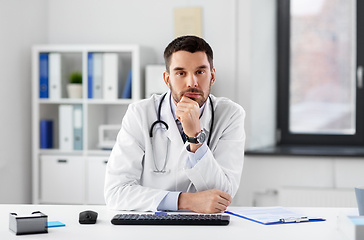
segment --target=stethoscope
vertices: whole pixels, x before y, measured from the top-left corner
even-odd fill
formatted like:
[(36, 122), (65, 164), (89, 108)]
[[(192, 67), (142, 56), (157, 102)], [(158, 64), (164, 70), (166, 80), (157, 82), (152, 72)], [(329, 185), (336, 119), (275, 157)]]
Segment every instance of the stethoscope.
[[(164, 125), (166, 130), (168, 130), (169, 127), (167, 123), (159, 118), (161, 118), (161, 110), (162, 104), (167, 93), (165, 93), (161, 98), (158, 108), (158, 112), (157, 119), (151, 126), (149, 134), (151, 139), (153, 138), (153, 131), (154, 127), (158, 124), (160, 124)], [(168, 173), (171, 171), (165, 169), (166, 167), (168, 152), (168, 141), (167, 144), (167, 149), (163, 167), (161, 170), (158, 168), (156, 163), (155, 158), (153, 147), (153, 143), (152, 142), (153, 159), (155, 167), (155, 170), (152, 171), (155, 173)], [(211, 98), (209, 95), (209, 98), (211, 106), (211, 115), (212, 113), (209, 135), (207, 143), (208, 147), (209, 146), (211, 139), (214, 121), (214, 112), (213, 103)]]

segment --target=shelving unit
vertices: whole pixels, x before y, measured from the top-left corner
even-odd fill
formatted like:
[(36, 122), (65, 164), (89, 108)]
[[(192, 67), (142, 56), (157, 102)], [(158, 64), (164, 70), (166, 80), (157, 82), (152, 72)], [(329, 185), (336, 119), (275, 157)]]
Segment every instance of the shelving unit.
[[(32, 186), (32, 201), (36, 204), (104, 204), (103, 195), (103, 187), (106, 165), (110, 151), (98, 148), (98, 127), (105, 124), (116, 125), (120, 124), (129, 104), (140, 99), (144, 96), (144, 84), (142, 74), (145, 65), (152, 62), (152, 54), (136, 45), (37, 45), (32, 48), (32, 164)], [(127, 70), (132, 69), (132, 91), (130, 99), (102, 99), (88, 98), (88, 53), (116, 53), (118, 57), (118, 69), (126, 65), (125, 69), (119, 69), (118, 77), (123, 81), (127, 76)], [(82, 135), (83, 141), (81, 150), (60, 150), (59, 135), (59, 105), (82, 105)], [(61, 57), (61, 98), (57, 99), (47, 98), (40, 98), (40, 72), (39, 57), (41, 53), (59, 53)], [(74, 71), (82, 71), (82, 91), (83, 97), (79, 99), (68, 99), (65, 85), (68, 75)], [(40, 149), (40, 119), (50, 119), (53, 123), (53, 149)]]

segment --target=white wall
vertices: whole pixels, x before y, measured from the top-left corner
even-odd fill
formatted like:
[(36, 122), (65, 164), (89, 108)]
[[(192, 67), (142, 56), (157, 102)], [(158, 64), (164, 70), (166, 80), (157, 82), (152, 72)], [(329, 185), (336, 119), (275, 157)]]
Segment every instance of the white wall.
[(54, 44), (110, 43), (122, 44), (133, 43), (152, 48), (155, 55), (155, 63), (164, 63), (163, 56), (164, 49), (174, 37), (174, 21), (173, 10), (178, 7), (202, 7), (203, 36), (210, 44), (214, 51), (215, 66), (217, 70), (217, 80), (212, 90), (216, 95), (229, 97), (236, 101), (235, 91), (236, 83), (235, 69), (236, 41), (236, 15), (236, 0), (197, 0), (193, 1), (185, 0), (155, 0), (151, 1), (145, 0), (124, 1), (116, 0), (91, 1), (86, 0), (52, 0), (49, 5), (49, 25), (48, 29), (49, 43)]
[[(155, 54), (155, 63), (163, 63), (162, 53), (165, 47), (174, 37), (173, 22), (173, 9), (177, 7), (202, 6), (203, 24), (203, 37), (212, 45), (215, 55), (215, 66), (217, 70), (217, 81), (213, 88), (213, 93), (218, 96), (226, 96), (242, 105), (247, 113), (245, 127), (247, 134), (247, 148), (253, 148), (274, 143), (275, 112), (275, 1), (271, 0), (153, 0), (93, 0), (0, 0), (0, 93), (0, 108), (1, 112), (0, 125), (0, 203), (26, 203), (31, 201), (31, 132), (30, 49), (31, 45), (44, 43), (57, 44), (108, 43), (135, 43), (151, 48)], [(246, 156), (240, 190), (233, 203), (239, 205), (251, 205), (254, 192), (258, 190), (274, 189), (287, 185), (287, 177), (295, 180), (289, 183), (299, 186), (351, 187), (364, 179), (360, 178), (363, 167), (362, 159), (358, 159), (283, 157), (258, 157)]]
[(266, 146), (275, 145), (276, 113), (276, 20), (276, 14), (275, 1), (269, 0), (262, 0), (258, 1), (252, 1), (252, 22), (251, 26), (252, 50), (251, 66), (252, 76), (250, 80), (251, 87), (250, 104), (250, 124), (248, 127), (250, 130), (249, 148), (254, 149)]
[(0, 124), (0, 203), (27, 203), (31, 202), (31, 93), (31, 61), (31, 46), (35, 43), (46, 43), (47, 36), (46, 32), (47, 26), (47, 0), (34, 0), (30, 1), (26, 0), (0, 0), (0, 109), (1, 113)]
[(273, 190), (278, 191), (282, 188), (289, 187), (293, 188), (334, 189), (341, 190), (346, 189), (352, 192), (352, 199), (355, 204), (355, 199), (354, 187), (364, 185), (364, 162), (362, 158), (316, 157), (290, 156), (246, 156), (245, 160), (243, 173), (239, 191), (233, 202), (234, 205), (252, 206), (258, 195), (264, 195), (270, 200), (264, 202), (268, 204), (279, 204), (277, 195), (268, 194)]
[[(81, 0), (0, 0), (0, 65), (1, 73), (0, 100), (2, 115), (0, 122), (1, 131), (0, 146), (2, 157), (0, 161), (0, 203), (12, 202), (17, 203), (31, 202), (31, 113), (30, 50), (32, 45), (45, 43), (54, 44), (115, 43), (121, 44), (136, 43), (152, 49), (155, 54), (154, 63), (163, 63), (163, 51), (165, 47), (174, 37), (174, 28), (173, 9), (179, 7), (202, 7), (203, 36), (212, 45), (215, 55), (215, 66), (217, 70), (217, 80), (212, 90), (215, 95), (229, 97), (237, 102), (236, 89), (237, 79), (236, 75), (237, 21), (237, 0), (197, 0), (193, 1), (161, 0), (150, 1), (146, 0), (129, 1), (125, 0), (99, 0), (95, 1)], [(248, 8), (243, 12), (249, 12)]]

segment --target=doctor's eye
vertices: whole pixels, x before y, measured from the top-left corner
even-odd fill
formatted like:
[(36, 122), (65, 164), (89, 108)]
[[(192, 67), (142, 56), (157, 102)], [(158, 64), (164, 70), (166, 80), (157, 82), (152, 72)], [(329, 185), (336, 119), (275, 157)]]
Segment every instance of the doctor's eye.
[(184, 76), (186, 74), (183, 72), (177, 72), (176, 75), (179, 76)]

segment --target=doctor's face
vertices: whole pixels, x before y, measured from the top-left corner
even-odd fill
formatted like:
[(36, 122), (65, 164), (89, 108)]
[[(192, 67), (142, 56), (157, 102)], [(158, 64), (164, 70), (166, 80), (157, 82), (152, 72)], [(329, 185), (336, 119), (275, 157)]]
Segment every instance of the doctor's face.
[(198, 103), (200, 107), (205, 103), (210, 93), (211, 86), (215, 81), (215, 69), (210, 67), (209, 61), (205, 52), (199, 52), (191, 53), (187, 51), (178, 51), (172, 54), (169, 68), (169, 72), (166, 71), (163, 73), (164, 81), (171, 91), (172, 97), (176, 104), (181, 100), (182, 96), (188, 97)]

